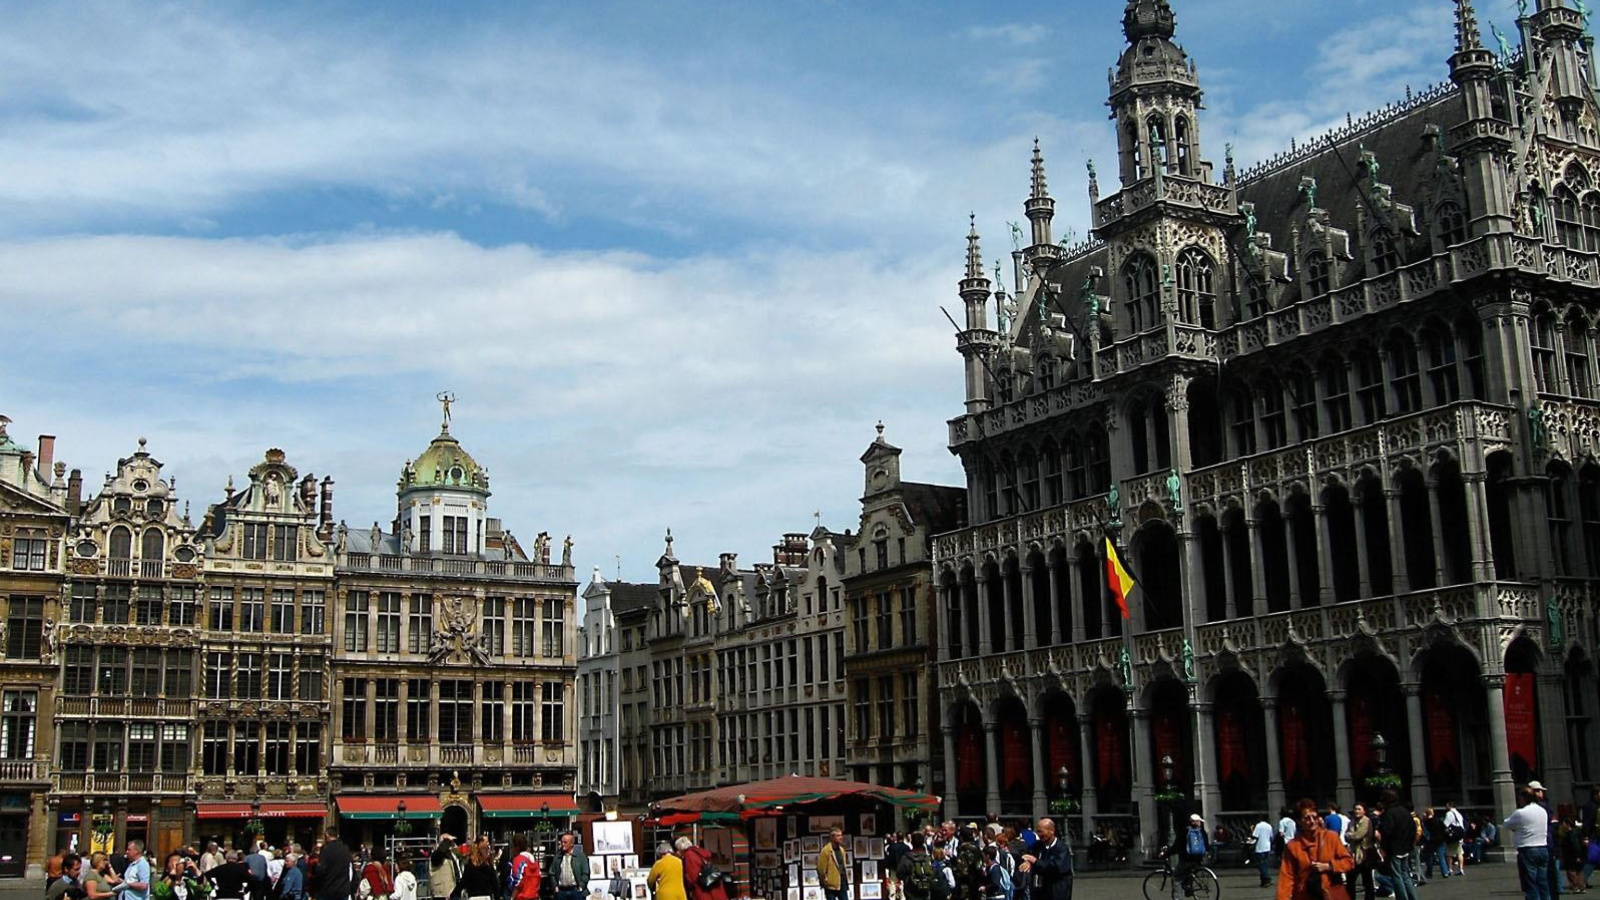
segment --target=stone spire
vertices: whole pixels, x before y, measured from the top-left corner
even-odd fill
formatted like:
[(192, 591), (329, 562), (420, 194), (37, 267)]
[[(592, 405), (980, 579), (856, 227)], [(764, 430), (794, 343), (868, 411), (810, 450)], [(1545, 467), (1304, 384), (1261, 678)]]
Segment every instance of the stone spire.
[(1038, 137), (1034, 140), (1031, 164), (1031, 188), (1030, 199), (1049, 198), (1044, 162)]
[(980, 239), (975, 226), (975, 214), (969, 214), (970, 227), (967, 239), (967, 261), (965, 278), (969, 280), (984, 279), (983, 262), (980, 245)]
[(1456, 0), (1456, 48), (1457, 52), (1482, 49), (1481, 38), (1473, 6), (1470, 0)]
[(1131, 44), (1145, 37), (1171, 38), (1175, 32), (1175, 17), (1168, 0), (1128, 0), (1123, 20), (1123, 27), (1126, 38)]

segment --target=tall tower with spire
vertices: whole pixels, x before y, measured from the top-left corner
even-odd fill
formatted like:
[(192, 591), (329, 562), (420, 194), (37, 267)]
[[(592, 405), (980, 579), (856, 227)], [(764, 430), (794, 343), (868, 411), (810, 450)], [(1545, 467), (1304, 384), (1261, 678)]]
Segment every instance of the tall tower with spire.
[(1512, 199), (1516, 191), (1512, 185), (1509, 162), (1512, 153), (1511, 124), (1504, 115), (1504, 103), (1496, 94), (1502, 90), (1494, 54), (1483, 46), (1479, 27), (1471, 0), (1456, 0), (1456, 50), (1449, 60), (1451, 80), (1460, 87), (1465, 113), (1463, 121), (1451, 129), (1450, 138), (1461, 169), (1469, 207), (1475, 214), (1470, 227), (1474, 233), (1511, 231), (1513, 225)]
[(989, 408), (990, 402), (988, 380), (986, 376), (988, 358), (997, 344), (998, 334), (988, 326), (987, 305), (994, 285), (984, 272), (980, 241), (974, 217), (969, 217), (969, 233), (967, 237), (967, 254), (965, 274), (959, 284), (959, 293), (965, 307), (965, 327), (958, 335), (958, 349), (964, 358), (966, 374), (966, 410), (969, 414), (981, 412)]

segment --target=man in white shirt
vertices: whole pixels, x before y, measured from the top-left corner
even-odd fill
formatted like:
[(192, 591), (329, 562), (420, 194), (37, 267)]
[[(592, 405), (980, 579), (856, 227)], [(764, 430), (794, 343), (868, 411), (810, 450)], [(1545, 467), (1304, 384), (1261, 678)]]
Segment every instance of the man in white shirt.
[(1525, 900), (1552, 900), (1549, 888), (1548, 868), (1550, 859), (1547, 839), (1549, 824), (1549, 815), (1539, 803), (1539, 793), (1530, 788), (1524, 788), (1521, 795), (1522, 806), (1503, 822), (1503, 833), (1510, 835), (1517, 854), (1519, 877)]
[(1260, 887), (1269, 887), (1272, 883), (1270, 875), (1270, 867), (1272, 852), (1272, 841), (1274, 830), (1265, 812), (1252, 831), (1253, 849), (1260, 874)]
[(1284, 810), (1277, 826), (1277, 833), (1281, 836), (1283, 846), (1287, 847), (1287, 844), (1295, 839), (1297, 832), (1297, 826), (1295, 820), (1287, 810)]
[(1446, 865), (1453, 868), (1453, 874), (1458, 875), (1464, 874), (1464, 861), (1463, 840), (1466, 835), (1466, 823), (1464, 817), (1453, 800), (1447, 800), (1444, 821), (1446, 835), (1446, 843), (1445, 847)]

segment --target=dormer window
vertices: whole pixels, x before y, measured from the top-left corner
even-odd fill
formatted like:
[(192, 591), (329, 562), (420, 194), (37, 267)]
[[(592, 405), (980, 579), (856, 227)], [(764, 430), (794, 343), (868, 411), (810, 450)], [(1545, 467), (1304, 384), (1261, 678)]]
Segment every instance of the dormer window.
[(120, 515), (127, 515), (131, 513), (132, 509), (132, 503), (130, 499), (126, 497), (118, 497), (113, 502), (113, 512)]
[(163, 515), (165, 511), (165, 506), (162, 500), (154, 498), (146, 500), (145, 507), (145, 513), (147, 518), (155, 520), (159, 520)]
[(1161, 319), (1159, 278), (1154, 260), (1148, 253), (1138, 253), (1124, 267), (1124, 283), (1127, 293), (1126, 305), (1130, 327), (1134, 334), (1158, 325)]
[(1330, 291), (1330, 275), (1329, 262), (1326, 254), (1320, 251), (1315, 251), (1306, 257), (1306, 276), (1308, 293), (1313, 297), (1325, 295)]
[(1394, 236), (1385, 228), (1381, 228), (1374, 231), (1372, 235), (1372, 255), (1373, 271), (1376, 276), (1386, 274), (1396, 269), (1398, 265), (1398, 255)]

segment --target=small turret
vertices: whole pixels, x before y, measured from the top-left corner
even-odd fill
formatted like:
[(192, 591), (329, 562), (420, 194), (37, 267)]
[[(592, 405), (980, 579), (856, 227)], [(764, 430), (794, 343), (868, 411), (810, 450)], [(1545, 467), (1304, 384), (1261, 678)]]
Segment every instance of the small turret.
[(965, 307), (965, 329), (958, 334), (958, 348), (966, 362), (966, 391), (968, 412), (976, 412), (988, 407), (988, 392), (984, 356), (994, 343), (995, 335), (988, 327), (987, 306), (993, 284), (984, 273), (980, 240), (975, 225), (975, 214), (969, 217), (969, 228), (965, 277), (960, 282), (960, 294)]
[(1052, 244), (1051, 227), (1054, 213), (1055, 203), (1048, 193), (1044, 161), (1038, 139), (1035, 138), (1032, 154), (1030, 195), (1025, 205), (1025, 212), (1032, 225), (1032, 245), (1036, 247)]
[(1456, 0), (1456, 51), (1449, 59), (1451, 81), (1460, 86), (1464, 112), (1463, 121), (1450, 130), (1452, 148), (1460, 163), (1468, 204), (1473, 213), (1473, 233), (1511, 231), (1514, 222), (1511, 199), (1515, 191), (1502, 159), (1512, 151), (1511, 126), (1497, 106), (1496, 56), (1484, 48), (1472, 0)]

